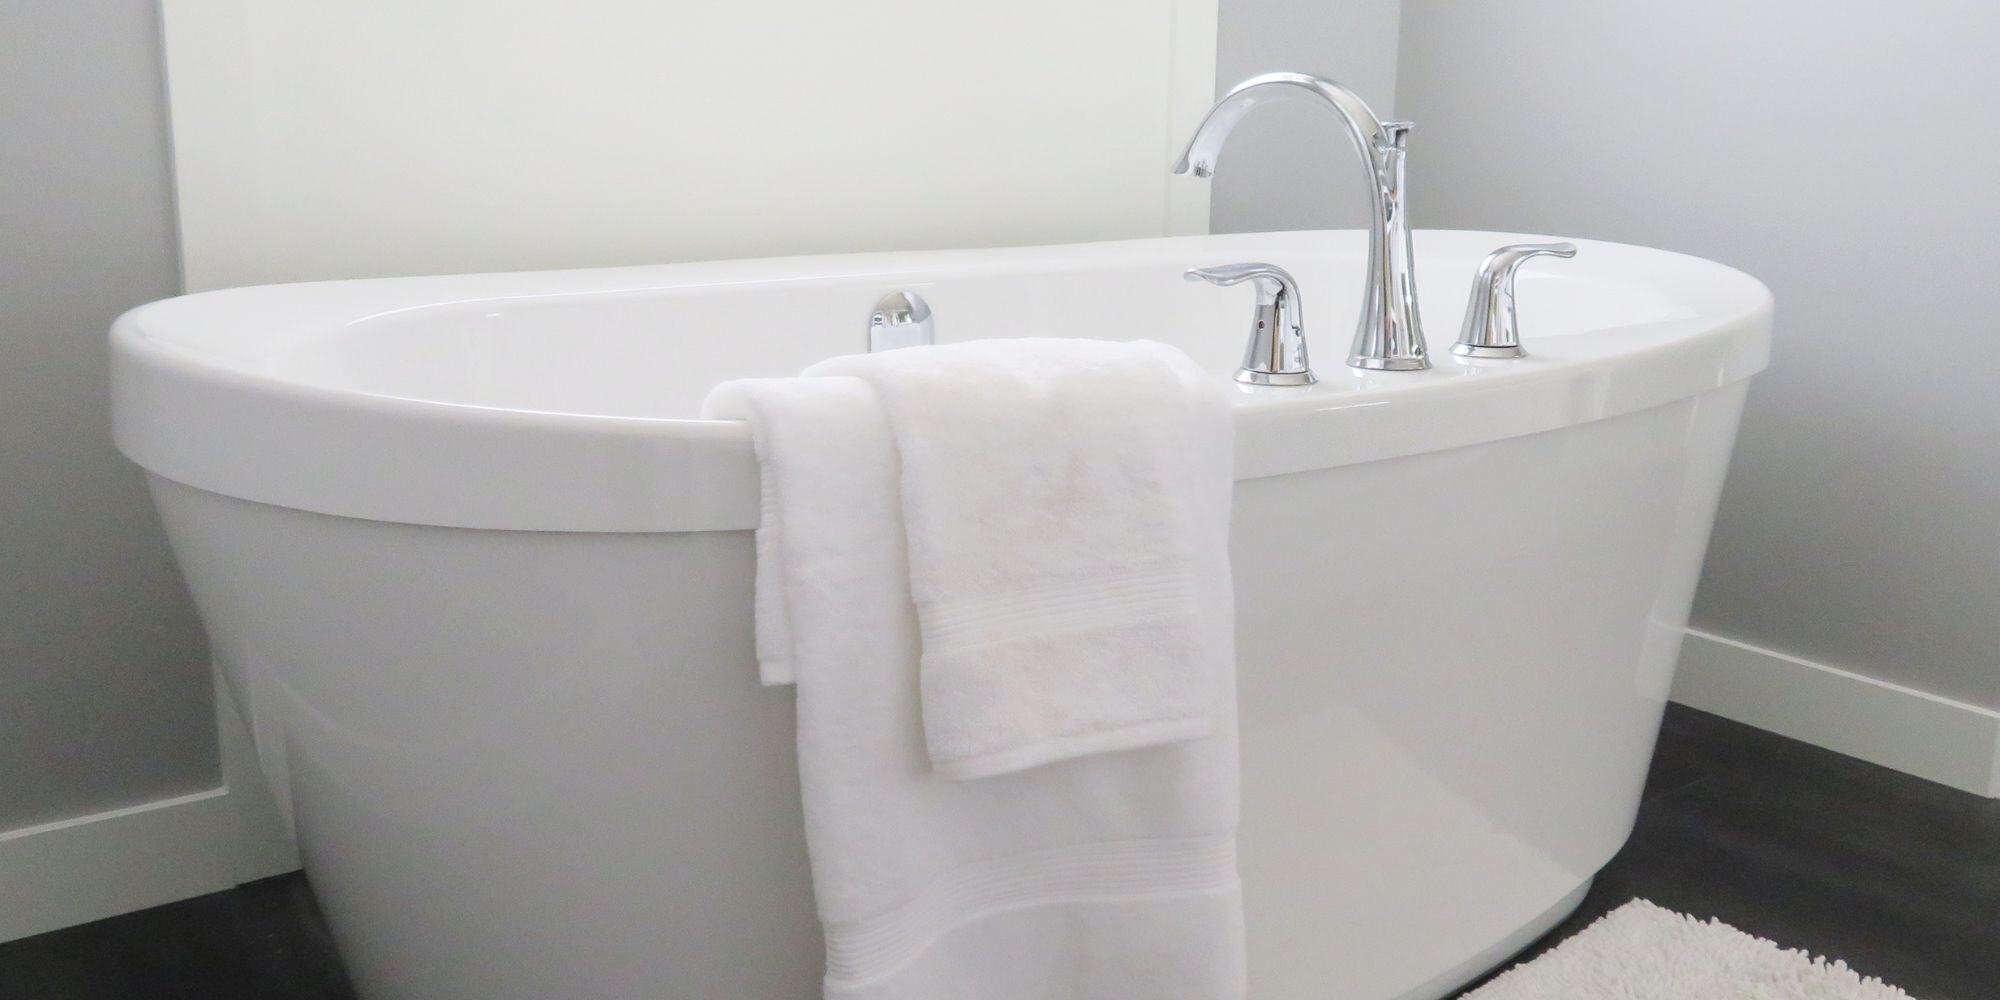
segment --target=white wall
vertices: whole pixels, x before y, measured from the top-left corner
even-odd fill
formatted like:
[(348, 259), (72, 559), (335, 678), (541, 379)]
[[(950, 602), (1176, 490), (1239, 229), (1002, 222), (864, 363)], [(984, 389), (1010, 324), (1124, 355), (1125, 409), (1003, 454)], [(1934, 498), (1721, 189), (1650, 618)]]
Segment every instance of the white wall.
[[(208, 672), (202, 639), (137, 471), (112, 448), (108, 428), (106, 329), (117, 312), (178, 290), (153, 5), (145, 0), (85, 0), (78, 2), (0, 3), (0, 832), (213, 786), (218, 778)], [(0, 910), (14, 904), (0, 892)]]
[[(1806, 684), (1884, 696), (1883, 680), (1969, 709), (2000, 710), (2000, 360), (1993, 288), (2000, 269), (2000, 112), (2000, 4), (1801, 0), (1667, 4), (1410, 0), (1402, 22), (1398, 105), (1425, 137), (1410, 166), (1419, 226), (1538, 231), (1650, 244), (1717, 259), (1764, 279), (1779, 303), (1774, 364), (1754, 383), (1694, 614), (1697, 629), (1760, 649), (1759, 656), (1701, 654), (1714, 670), (1764, 671), (1731, 691), (1768, 704), (1747, 709), (1757, 720), (1836, 743), (1885, 718)], [(1934, 739), (1914, 723), (1861, 738), (1916, 744)], [(1821, 667), (1847, 670), (1863, 681), (1843, 688)]]
[(1202, 231), (1207, 224), (1207, 186), (1169, 177), (1174, 144), (1206, 108), (1212, 86), (1216, 0), (1018, 0), (1003, 5), (871, 0), (832, 4), (763, 0), (702, 4), (623, 0), (567, 5), (523, 0), (348, 0), (165, 0), (164, 13), (185, 266), (190, 288), (327, 277), (588, 266), (797, 253), (1066, 242)]

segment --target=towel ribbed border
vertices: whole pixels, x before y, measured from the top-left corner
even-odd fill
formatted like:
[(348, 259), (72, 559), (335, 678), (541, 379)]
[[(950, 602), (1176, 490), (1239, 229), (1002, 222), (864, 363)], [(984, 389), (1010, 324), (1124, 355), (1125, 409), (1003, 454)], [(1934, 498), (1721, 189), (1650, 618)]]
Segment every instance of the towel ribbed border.
[(1138, 573), (1112, 579), (1061, 583), (968, 600), (921, 602), (918, 616), (925, 653), (933, 655), (963, 647), (975, 647), (1025, 635), (1046, 635), (1118, 626), (1131, 621), (1176, 614), (1192, 616), (1196, 607), (1194, 583), (1185, 569), (1178, 567), (1163, 571)]

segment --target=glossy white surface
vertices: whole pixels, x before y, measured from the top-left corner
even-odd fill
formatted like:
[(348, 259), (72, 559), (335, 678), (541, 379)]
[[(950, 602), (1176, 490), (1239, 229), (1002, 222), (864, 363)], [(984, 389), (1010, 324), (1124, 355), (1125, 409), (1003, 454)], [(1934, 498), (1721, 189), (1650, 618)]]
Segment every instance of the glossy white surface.
[(941, 340), (1000, 335), (1147, 336), (1184, 346), (1225, 380), (1235, 367), (1250, 299), (1182, 283), (1182, 267), (1262, 257), (1299, 274), (1324, 383), (1310, 389), (1239, 389), (1239, 483), (1234, 528), (1245, 774), (1243, 848), (1255, 997), (1439, 997), (1561, 911), (1628, 834), (1748, 377), (1764, 364), (1771, 311), (1762, 285), (1722, 266), (1652, 250), (1586, 242), (1578, 259), (1523, 272), (1520, 298), (1528, 361), (1469, 365), (1445, 354), (1479, 256), (1522, 235), (1418, 233), (1435, 371), (1361, 375), (1339, 366), (1358, 288), (1359, 234), (1302, 232), (1003, 251), (724, 263), (612, 271), (388, 280), (213, 293), (149, 306), (120, 320), (114, 341), (119, 444), (145, 467), (223, 666), (248, 706), (269, 770), (287, 782), (308, 867), (359, 984), (369, 998), (812, 997), (819, 954), (799, 823), (788, 692), (756, 686), (749, 614), (756, 479), (742, 427), (688, 419), (706, 387), (728, 376), (783, 373), (865, 342), (867, 308), (884, 290), (915, 286), (934, 305)]
[[(1358, 373), (1339, 365), (1352, 332), (1364, 244), (1358, 232), (1342, 231), (1198, 237), (1028, 249), (778, 259), (584, 271), (389, 279), (230, 289), (155, 303), (126, 314), (113, 330), (118, 445), (152, 472), (222, 493), (318, 512), (443, 525), (534, 530), (659, 531), (754, 527), (755, 469), (743, 426), (692, 420), (707, 389), (723, 377), (792, 374), (825, 355), (864, 350), (868, 310), (884, 290), (918, 288), (934, 309), (940, 342), (1002, 336), (1149, 337), (1177, 345), (1224, 374), (1239, 362), (1252, 295), (1187, 284), (1183, 267), (1265, 257), (1297, 274), (1322, 383), (1305, 389), (1238, 388), (1243, 425), (1238, 475), (1254, 478), (1464, 445), (1643, 409), (1742, 378), (1765, 363), (1769, 296), (1755, 280), (1715, 263), (1649, 249), (1584, 241), (1579, 259), (1525, 270), (1518, 282), (1530, 358), (1508, 363), (1443, 363), (1422, 373)], [(1433, 354), (1446, 356), (1477, 261), (1516, 234), (1426, 232), (1417, 235)]]

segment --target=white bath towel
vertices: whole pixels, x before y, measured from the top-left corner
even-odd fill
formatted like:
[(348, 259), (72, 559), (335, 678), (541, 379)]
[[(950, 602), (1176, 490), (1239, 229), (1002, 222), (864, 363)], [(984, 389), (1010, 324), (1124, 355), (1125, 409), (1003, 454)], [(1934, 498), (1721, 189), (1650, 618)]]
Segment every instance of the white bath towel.
[[(783, 596), (759, 601), (758, 611), (782, 607), (783, 625), (759, 624), (759, 654), (781, 656), (796, 680), (800, 771), (814, 884), (827, 947), (825, 995), (831, 1000), (1220, 1000), (1244, 992), (1242, 909), (1235, 860), (1238, 790), (1233, 683), (1216, 684), (1208, 735), (1148, 747), (1088, 755), (977, 780), (950, 780), (936, 773), (926, 748), (919, 664), (920, 643), (898, 494), (900, 462), (881, 397), (864, 379), (832, 376), (730, 383), (710, 397), (708, 415), (752, 421), (771, 515), (760, 531), (759, 553), (776, 548), (772, 573), (760, 564), (759, 587), (775, 582)], [(1226, 562), (1227, 479), (1196, 492), (1198, 534), (1190, 540), (1194, 606), (1201, 612), (1199, 641), (1226, 651), (1230, 645), (1231, 599)]]
[(901, 501), (922, 650), (921, 685), (926, 742), (935, 768), (946, 777), (980, 777), (1076, 756), (1191, 738), (1213, 731), (1219, 684), (1232, 683), (1228, 650), (1204, 640), (1205, 616), (1195, 590), (1227, 515), (1217, 518), (1209, 495), (1231, 484), (1230, 405), (1219, 383), (1179, 351), (1157, 343), (1019, 338), (834, 358), (806, 372), (866, 378), (881, 396), (901, 461)]

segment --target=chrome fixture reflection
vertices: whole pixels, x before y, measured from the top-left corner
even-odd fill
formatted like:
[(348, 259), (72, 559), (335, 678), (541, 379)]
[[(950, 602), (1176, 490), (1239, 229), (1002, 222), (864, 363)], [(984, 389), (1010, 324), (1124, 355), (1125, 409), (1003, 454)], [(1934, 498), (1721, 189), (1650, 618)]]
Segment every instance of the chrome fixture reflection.
[(1280, 71), (1252, 77), (1236, 85), (1210, 110), (1174, 167), (1174, 173), (1212, 177), (1219, 151), (1232, 129), (1251, 108), (1261, 102), (1289, 96), (1316, 97), (1341, 117), (1365, 164), (1372, 211), (1364, 301), (1348, 365), (1361, 369), (1395, 371), (1429, 368), (1417, 303), (1413, 257), (1404, 192), (1406, 144), (1411, 122), (1382, 122), (1359, 96), (1336, 82), (1306, 74)]
[(1252, 262), (1186, 270), (1184, 277), (1189, 281), (1203, 281), (1224, 287), (1250, 280), (1257, 291), (1253, 325), (1236, 381), (1250, 385), (1278, 386), (1308, 385), (1318, 381), (1309, 366), (1301, 315), (1301, 303), (1296, 281), (1283, 269), (1272, 264)]
[(869, 352), (874, 353), (908, 347), (930, 345), (935, 342), (932, 312), (926, 301), (914, 292), (903, 290), (887, 294), (877, 302), (872, 311), (869, 328)]
[(1469, 358), (1520, 358), (1526, 354), (1519, 340), (1515, 301), (1515, 274), (1523, 263), (1536, 256), (1575, 257), (1577, 249), (1573, 244), (1565, 243), (1518, 244), (1501, 247), (1487, 256), (1475, 277), (1459, 339), (1451, 351), (1456, 355)]

